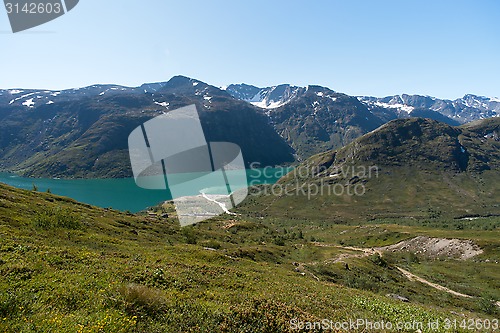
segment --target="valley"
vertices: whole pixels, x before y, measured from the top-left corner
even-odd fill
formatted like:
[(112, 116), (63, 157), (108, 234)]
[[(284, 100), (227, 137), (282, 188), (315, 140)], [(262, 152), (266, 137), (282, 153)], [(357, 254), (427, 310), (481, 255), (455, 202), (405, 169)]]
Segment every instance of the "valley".
[(500, 333), (500, 46), (498, 42), (500, 1), (161, 1), (5, 0), (5, 14), (0, 16), (1, 59), (0, 92), (0, 333)]
[[(223, 90), (186, 77), (176, 77), (167, 82), (134, 88), (103, 86), (46, 94), (52, 103), (23, 105), (23, 97), (0, 109), (1, 169), (25, 175), (5, 174), (5, 181), (24, 189), (0, 184), (0, 330), (7, 332), (293, 332), (297, 323), (339, 323), (330, 332), (391, 332), (367, 326), (344, 329), (341, 324), (360, 320), (404, 325), (399, 331), (424, 332), (426, 325), (437, 324), (433, 332), (468, 332), (467, 322), (497, 331), (500, 295), (499, 117), (487, 118), (468, 109), (470, 122), (460, 124), (445, 101), (421, 111), (417, 106), (419, 98), (381, 100), (357, 98), (317, 86), (302, 88), (286, 86), (264, 90), (249, 86), (231, 86)], [(153, 191), (139, 192), (131, 178), (126, 141), (129, 132), (146, 120), (187, 103), (197, 104), (207, 140), (235, 142), (241, 146), (248, 165), (249, 196), (236, 208), (194, 225), (180, 227), (173, 202)], [(85, 192), (77, 183), (88, 185), (88, 197), (77, 197)], [(306, 331), (322, 332), (321, 326)], [(61, 195), (76, 197), (85, 204)]]

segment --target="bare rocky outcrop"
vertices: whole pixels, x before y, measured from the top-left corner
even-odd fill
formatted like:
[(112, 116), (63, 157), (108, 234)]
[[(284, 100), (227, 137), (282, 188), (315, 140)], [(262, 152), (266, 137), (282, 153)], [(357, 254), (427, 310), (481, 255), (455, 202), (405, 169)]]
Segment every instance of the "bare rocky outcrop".
[(395, 252), (406, 251), (411, 252), (418, 255), (422, 255), (431, 258), (450, 258), (462, 260), (466, 260), (483, 253), (483, 250), (471, 240), (459, 239), (433, 238), (424, 236), (419, 236), (411, 239), (399, 242), (399, 243), (381, 248), (378, 250)]

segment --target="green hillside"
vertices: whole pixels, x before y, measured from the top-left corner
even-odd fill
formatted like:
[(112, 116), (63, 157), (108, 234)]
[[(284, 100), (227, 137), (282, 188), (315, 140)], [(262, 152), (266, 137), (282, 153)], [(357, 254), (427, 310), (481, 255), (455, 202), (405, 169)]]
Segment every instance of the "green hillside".
[(313, 156), (283, 178), (272, 188), (260, 188), (255, 190), (264, 195), (252, 197), (240, 210), (250, 212), (261, 211), (263, 216), (280, 216), (286, 218), (296, 218), (317, 219), (338, 222), (357, 220), (365, 221), (381, 218), (400, 218), (422, 219), (445, 218), (452, 220), (472, 216), (500, 216), (500, 143), (498, 139), (499, 117), (462, 127), (453, 127), (430, 119), (415, 118), (395, 120), (361, 137), (343, 148)]
[[(320, 320), (326, 318), (335, 322), (366, 318), (373, 321), (430, 321), (450, 319), (476, 318), (491, 319), (496, 313), (489, 300), (477, 294), (477, 299), (461, 299), (408, 280), (393, 268), (399, 258), (348, 257), (349, 271), (341, 264), (329, 265), (325, 259), (353, 252), (347, 249), (318, 245), (341, 244), (361, 245), (361, 240), (376, 242), (376, 238), (388, 234), (392, 242), (415, 234), (437, 233), (432, 229), (413, 228), (396, 226), (378, 227), (361, 234), (356, 226), (325, 226), (286, 222), (240, 216), (222, 217), (181, 229), (176, 222), (172, 207), (167, 205), (139, 216), (88, 206), (66, 198), (0, 185), (0, 332), (291, 332), (291, 322)], [(476, 234), (478, 242), (496, 244), (499, 233)], [(408, 304), (385, 295), (389, 292), (403, 294), (412, 300)], [(481, 279), (475, 283), (482, 288), (494, 289), (493, 282)], [(493, 245), (482, 257), (494, 259), (498, 252)]]

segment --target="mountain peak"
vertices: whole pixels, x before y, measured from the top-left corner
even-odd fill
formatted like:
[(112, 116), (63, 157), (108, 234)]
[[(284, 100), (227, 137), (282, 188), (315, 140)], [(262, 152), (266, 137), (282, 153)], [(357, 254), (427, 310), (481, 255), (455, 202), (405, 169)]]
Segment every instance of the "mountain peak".
[(248, 102), (258, 107), (266, 109), (274, 109), (288, 103), (292, 99), (301, 93), (306, 92), (305, 88), (293, 86), (288, 84), (283, 84), (262, 88), (257, 87), (245, 84), (233, 84), (227, 87), (227, 92), (235, 98)]
[[(316, 192), (318, 199), (309, 201), (310, 209), (323, 219), (348, 220), (359, 220), (361, 215), (369, 219), (400, 216), (413, 217), (425, 216), (429, 208), (438, 208), (443, 215), (453, 217), (480, 213), (499, 214), (498, 198), (495, 194), (498, 190), (497, 182), (500, 164), (500, 143), (498, 139), (498, 128), (500, 119), (496, 118), (477, 122), (468, 126), (454, 127), (429, 119), (409, 118), (394, 120), (359, 138), (342, 148), (314, 155), (298, 166), (296, 170), (307, 170), (307, 172), (291, 172), (280, 180), (283, 187), (289, 186), (298, 182), (310, 188), (322, 188)], [(292, 207), (299, 200), (288, 195), (268, 202), (268, 207)], [(335, 188), (343, 189), (350, 188), (359, 190), (357, 195), (334, 191)], [(306, 218), (298, 209), (295, 218)]]
[(359, 100), (365, 104), (371, 109), (379, 108), (392, 109), (400, 117), (405, 117), (426, 114), (427, 117), (443, 121), (445, 116), (450, 119), (445, 122), (451, 124), (459, 123), (463, 124), (474, 120), (500, 116), (500, 100), (471, 94), (467, 94), (463, 97), (452, 101), (444, 99), (440, 99), (429, 96), (411, 95), (404, 94), (381, 98), (369, 97), (360, 97)]
[(498, 142), (494, 140), (484, 140), (483, 136), (478, 134), (482, 128), (491, 128), (496, 126), (497, 130), (500, 119), (491, 120), (487, 122), (482, 122), (471, 129), (455, 127), (431, 119), (419, 118), (407, 118), (394, 120), (367, 134), (357, 139), (352, 143), (339, 150), (335, 159), (341, 161), (352, 163), (373, 163), (383, 167), (403, 166), (432, 171), (438, 170), (459, 172), (488, 170), (497, 168), (500, 158), (498, 151)]
[(168, 81), (167, 81), (165, 86), (168, 87), (172, 87), (191, 86), (195, 87), (199, 85), (203, 86), (207, 86), (209, 85), (199, 80), (180, 75), (178, 75), (173, 77)]

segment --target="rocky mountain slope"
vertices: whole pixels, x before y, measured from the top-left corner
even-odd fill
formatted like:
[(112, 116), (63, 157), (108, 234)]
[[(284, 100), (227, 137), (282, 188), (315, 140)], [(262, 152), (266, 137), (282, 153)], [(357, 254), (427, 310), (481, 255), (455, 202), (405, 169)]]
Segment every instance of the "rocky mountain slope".
[(440, 99), (428, 96), (410, 95), (405, 94), (382, 98), (366, 97), (360, 97), (360, 100), (371, 108), (378, 107), (388, 108), (393, 110), (402, 116), (419, 116), (414, 114), (420, 110), (424, 110), (436, 112), (461, 124), (476, 120), (500, 116), (500, 99), (496, 98), (491, 98), (469, 94), (465, 95), (464, 97), (453, 100), (448, 100)]
[(27, 175), (53, 177), (122, 177), (131, 176), (127, 139), (132, 130), (147, 120), (176, 108), (195, 103), (200, 113), (200, 118), (208, 141), (229, 141), (240, 145), (247, 162), (260, 162), (263, 166), (293, 162), (292, 150), (269, 123), (267, 116), (258, 108), (233, 98), (225, 92), (196, 80), (183, 77), (175, 77), (166, 83), (152, 84), (133, 89), (110, 86), (95, 86), (77, 90), (57, 92), (3, 92), (4, 100), (20, 95), (17, 99), (0, 109), (0, 169), (22, 172)]
[[(464, 97), (453, 100), (441, 99), (429, 96), (411, 95), (403, 94), (380, 98), (365, 96), (358, 97), (358, 99), (372, 111), (389, 113), (394, 117), (426, 117), (448, 123), (452, 125), (467, 123), (476, 120), (499, 116), (500, 114), (500, 99), (496, 97), (492, 98), (470, 94), (465, 95)], [(299, 97), (307, 91), (308, 87), (298, 87), (285, 84), (271, 87), (261, 88), (245, 84), (231, 84), (225, 90), (234, 97), (251, 103), (262, 108), (271, 109), (275, 109), (286, 104), (294, 99)]]
[(467, 121), (499, 115), (498, 100), (469, 95), (453, 102), (429, 97), (403, 95), (380, 99), (369, 97), (352, 97), (321, 86), (298, 87), (285, 84), (273, 87), (263, 88), (241, 84), (220, 89), (195, 79), (177, 76), (167, 82), (151, 83), (133, 88), (114, 85), (96, 85), (83, 88), (58, 91), (13, 89), (0, 91), (0, 170), (14, 171), (31, 176), (60, 177), (126, 177), (131, 175), (126, 140), (130, 132), (145, 121), (170, 110), (193, 103), (198, 107), (208, 141), (229, 141), (241, 145), (246, 163), (259, 162), (262, 166), (285, 164), (304, 160), (317, 153), (342, 147), (387, 122), (398, 118), (423, 117), (437, 120), (452, 125), (458, 125)]

